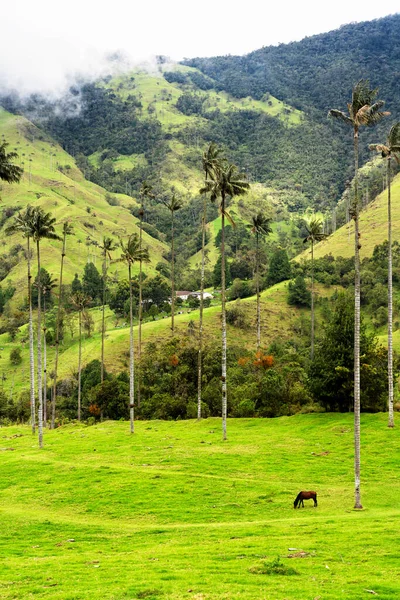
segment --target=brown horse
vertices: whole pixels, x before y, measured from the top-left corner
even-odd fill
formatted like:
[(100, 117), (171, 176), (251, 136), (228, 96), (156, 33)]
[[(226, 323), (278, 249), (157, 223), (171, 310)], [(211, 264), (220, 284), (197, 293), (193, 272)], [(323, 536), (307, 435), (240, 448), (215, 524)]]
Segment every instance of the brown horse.
[(294, 508), (300, 508), (300, 505), (304, 507), (304, 500), (311, 499), (314, 501), (314, 505), (316, 508), (317, 504), (317, 493), (314, 491), (301, 491), (297, 496), (294, 502)]

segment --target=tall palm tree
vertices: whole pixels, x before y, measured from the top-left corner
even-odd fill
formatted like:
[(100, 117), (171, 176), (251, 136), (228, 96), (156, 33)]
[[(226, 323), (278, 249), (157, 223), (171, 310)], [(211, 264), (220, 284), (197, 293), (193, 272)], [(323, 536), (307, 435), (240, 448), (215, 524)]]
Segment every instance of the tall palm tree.
[[(201, 260), (200, 306), (199, 309), (199, 340), (198, 363), (198, 405), (197, 418), (201, 419), (202, 382), (202, 363), (203, 341), (203, 322), (204, 300), (205, 250), (205, 240), (207, 217), (207, 197), (204, 193), (203, 213), (202, 218), (202, 237)], [(222, 148), (218, 147), (215, 143), (211, 142), (208, 147), (204, 152), (202, 158), (202, 165), (205, 176), (206, 183), (210, 175), (215, 175), (223, 165), (225, 160)]]
[(309, 223), (305, 225), (307, 236), (304, 238), (303, 243), (311, 242), (311, 361), (314, 357), (315, 322), (314, 299), (314, 244), (320, 241), (326, 237), (322, 230), (322, 223), (320, 219), (312, 218)]
[(28, 328), (29, 334), (30, 377), (30, 396), (32, 433), (35, 434), (36, 424), (35, 389), (34, 362), (34, 347), (33, 324), (32, 297), (31, 251), (30, 243), (32, 236), (31, 222), (33, 218), (34, 207), (28, 205), (24, 212), (20, 212), (16, 215), (12, 224), (6, 228), (6, 233), (10, 235), (19, 232), (27, 241), (27, 265), (29, 320)]
[(23, 169), (18, 166), (13, 164), (14, 159), (18, 158), (18, 154), (14, 152), (7, 153), (7, 147), (9, 144), (4, 141), (0, 145), (0, 179), (9, 183), (19, 182), (21, 178), (23, 173)]
[(82, 347), (82, 314), (91, 301), (91, 297), (82, 291), (78, 291), (71, 295), (70, 299), (73, 305), (78, 312), (79, 318), (79, 340), (78, 363), (78, 407), (77, 416), (79, 422), (81, 419), (81, 369)]
[(43, 339), (44, 343), (43, 366), (44, 366), (43, 373), (43, 424), (45, 428), (47, 425), (47, 343), (46, 336), (47, 332), (46, 317), (46, 297), (49, 298), (52, 290), (56, 287), (56, 283), (54, 279), (53, 280), (50, 274), (49, 276), (42, 280), (41, 287), (42, 285), (43, 299)]
[(130, 369), (129, 373), (130, 381), (129, 395), (130, 405), (130, 432), (134, 434), (134, 353), (133, 330), (133, 303), (132, 280), (132, 265), (136, 262), (150, 262), (148, 248), (140, 248), (139, 236), (136, 234), (131, 234), (125, 244), (121, 239), (120, 241), (120, 245), (122, 252), (120, 259), (118, 259), (114, 262), (123, 262), (127, 264), (128, 268), (130, 303)]
[(103, 276), (103, 286), (102, 309), (102, 334), (101, 357), (101, 383), (104, 379), (104, 350), (105, 328), (105, 314), (106, 292), (107, 268), (107, 259), (111, 260), (111, 252), (115, 250), (116, 248), (112, 239), (104, 235), (102, 244), (100, 247), (102, 252), (103, 260), (102, 266)]
[(212, 174), (211, 179), (206, 181), (204, 187), (199, 191), (202, 193), (210, 193), (210, 199), (214, 202), (220, 197), (221, 227), (221, 289), (222, 311), (222, 374), (221, 378), (222, 382), (222, 418), (223, 440), (226, 440), (227, 396), (226, 355), (227, 348), (226, 329), (226, 315), (225, 264), (225, 216), (233, 223), (232, 219), (226, 210), (226, 202), (227, 198), (237, 196), (246, 193), (249, 187), (249, 183), (244, 179), (245, 176), (240, 173), (235, 165), (226, 163), (219, 170)]
[(62, 238), (63, 240), (61, 258), (58, 301), (55, 336), (55, 352), (54, 373), (51, 412), (51, 429), (54, 429), (55, 425), (55, 412), (56, 402), (57, 382), (58, 364), (60, 336), (60, 327), (62, 304), (62, 289), (63, 271), (64, 261), (66, 254), (66, 239), (68, 235), (73, 235), (73, 226), (67, 221), (63, 223), (63, 234)]
[(252, 217), (252, 226), (251, 231), (256, 235), (256, 287), (257, 309), (257, 353), (260, 349), (261, 345), (261, 322), (260, 299), (259, 267), (260, 266), (259, 251), (259, 241), (261, 236), (266, 236), (272, 233), (271, 223), (271, 219), (266, 217), (263, 213), (259, 212), (258, 214)]
[[(139, 264), (139, 295), (138, 318), (138, 357), (137, 380), (137, 404), (140, 408), (141, 398), (141, 379), (140, 372), (141, 350), (142, 343), (141, 342), (143, 305), (142, 307), (143, 278), (142, 275), (143, 271), (142, 266), (142, 262), (140, 259)], [(153, 193), (152, 186), (143, 180), (139, 193), (141, 201), (141, 205), (139, 213), (139, 248), (142, 249), (143, 217), (144, 219), (144, 204), (145, 200), (155, 199), (155, 194)]]
[(180, 200), (173, 194), (171, 199), (167, 202), (164, 203), (166, 207), (171, 213), (171, 330), (174, 335), (174, 324), (175, 302), (175, 270), (174, 268), (175, 264), (174, 241), (174, 215), (176, 211), (182, 208), (182, 204)]
[(392, 228), (391, 205), (391, 161), (393, 156), (399, 164), (400, 144), (400, 122), (398, 122), (391, 127), (387, 140), (385, 144), (371, 144), (369, 148), (381, 153), (382, 158), (387, 160), (388, 210), (388, 393), (388, 405), (389, 415), (388, 426), (393, 429), (394, 426), (393, 393), (393, 347), (392, 332), (393, 310), (392, 273)]
[[(56, 219), (39, 207), (33, 208), (33, 217), (31, 221), (31, 232), (33, 241), (36, 242), (37, 258), (37, 269), (39, 274), (41, 270), (40, 253), (40, 240), (45, 239), (60, 240), (61, 238), (55, 233), (54, 224)], [(37, 323), (37, 372), (39, 405), (38, 418), (39, 446), (43, 448), (43, 416), (42, 373), (41, 314), (41, 300), (42, 290), (41, 279), (39, 275), (38, 280), (38, 300)]]
[(348, 103), (348, 114), (332, 108), (327, 115), (342, 121), (351, 127), (353, 131), (354, 163), (354, 200), (351, 209), (351, 215), (354, 221), (355, 229), (355, 291), (355, 316), (354, 349), (354, 433), (355, 455), (355, 509), (361, 509), (360, 482), (360, 260), (359, 253), (360, 247), (358, 181), (359, 157), (359, 131), (361, 126), (372, 126), (389, 113), (381, 111), (384, 101), (376, 100), (378, 89), (370, 89), (368, 80), (361, 80), (353, 87), (351, 102)]

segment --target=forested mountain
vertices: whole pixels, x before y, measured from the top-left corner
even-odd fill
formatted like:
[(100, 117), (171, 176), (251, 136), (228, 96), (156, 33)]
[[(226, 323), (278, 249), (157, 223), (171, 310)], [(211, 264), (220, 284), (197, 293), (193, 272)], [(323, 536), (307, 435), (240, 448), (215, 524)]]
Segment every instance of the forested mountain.
[(314, 109), (326, 116), (326, 112), (333, 107), (343, 108), (354, 82), (362, 78), (366, 78), (379, 88), (381, 97), (386, 100), (388, 108), (394, 113), (400, 111), (400, 98), (397, 84), (400, 71), (400, 13), (383, 18), (366, 22), (348, 24), (330, 32), (306, 38), (299, 42), (266, 47), (243, 56), (229, 56), (210, 58), (194, 58), (184, 63), (197, 68), (217, 82), (217, 89), (226, 91), (238, 98), (249, 96), (260, 99), (268, 92), (300, 110), (312, 111)]
[[(229, 158), (247, 174), (251, 182), (259, 182), (274, 193), (278, 192), (281, 203), (294, 213), (309, 208), (325, 211), (331, 210), (337, 203), (351, 174), (351, 154), (348, 150), (349, 132), (327, 118), (327, 109), (345, 107), (353, 84), (360, 78), (370, 78), (371, 85), (379, 87), (379, 97), (383, 99), (395, 120), (400, 108), (400, 96), (397, 91), (397, 81), (400, 70), (400, 14), (377, 20), (344, 26), (337, 30), (275, 47), (266, 47), (241, 57), (233, 56), (188, 59), (183, 66), (172, 64), (164, 57), (158, 57), (157, 67), (150, 72), (137, 72), (92, 83), (80, 83), (72, 87), (68, 96), (54, 104), (37, 94), (22, 102), (17, 96), (2, 96), (0, 102), (8, 111), (24, 114), (49, 133), (74, 157), (86, 177), (109, 191), (136, 195), (144, 178), (151, 182), (159, 202), (170, 194), (172, 189), (186, 196), (186, 203), (197, 197), (201, 179), (201, 150), (210, 140), (223, 145)], [(373, 131), (364, 133), (360, 147), (362, 160), (369, 158), (367, 144), (381, 134), (389, 124), (385, 123)], [(149, 217), (150, 223), (167, 233), (158, 210)]]

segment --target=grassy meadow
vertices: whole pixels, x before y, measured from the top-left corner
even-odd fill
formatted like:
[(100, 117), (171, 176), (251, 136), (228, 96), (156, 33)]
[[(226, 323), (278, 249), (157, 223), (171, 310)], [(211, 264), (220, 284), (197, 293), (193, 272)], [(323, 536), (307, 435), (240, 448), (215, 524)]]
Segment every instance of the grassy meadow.
[[(253, 419), (228, 420), (228, 442), (221, 442), (221, 419), (168, 422), (136, 422), (135, 435), (130, 435), (128, 422), (106, 422), (90, 427), (72, 424), (45, 433), (45, 447), (41, 451), (27, 426), (0, 428), (0, 596), (2, 600), (38, 598), (68, 600), (84, 599), (218, 600), (358, 600), (370, 598), (373, 592), (381, 599), (390, 600), (400, 597), (399, 535), (396, 523), (399, 516), (399, 429), (387, 429), (387, 414), (362, 415), (362, 511), (353, 511), (353, 423), (352, 414), (314, 414), (263, 420)], [(306, 500), (304, 509), (293, 510), (293, 500), (300, 489), (315, 489), (318, 494), (318, 509)]]

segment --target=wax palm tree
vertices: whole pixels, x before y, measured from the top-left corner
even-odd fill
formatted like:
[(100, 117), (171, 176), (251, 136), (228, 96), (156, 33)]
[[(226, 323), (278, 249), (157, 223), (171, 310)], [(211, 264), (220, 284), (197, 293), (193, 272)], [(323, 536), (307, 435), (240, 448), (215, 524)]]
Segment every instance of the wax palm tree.
[(13, 161), (18, 157), (18, 153), (14, 152), (7, 153), (7, 149), (8, 143), (4, 141), (0, 145), (0, 179), (9, 183), (19, 182), (22, 176), (23, 172), (22, 168), (13, 164)]
[(71, 295), (70, 299), (74, 307), (78, 312), (79, 323), (78, 327), (79, 331), (79, 339), (78, 362), (78, 405), (77, 416), (79, 422), (81, 419), (81, 375), (82, 341), (82, 314), (90, 303), (92, 298), (82, 291), (78, 291)]
[[(205, 258), (205, 240), (207, 217), (207, 197), (204, 193), (203, 213), (202, 218), (202, 237), (201, 260), (200, 306), (199, 309), (199, 340), (198, 363), (198, 407), (197, 416), (199, 420), (201, 417), (202, 383), (202, 362), (203, 340), (203, 322), (204, 300)], [(226, 159), (224, 158), (222, 149), (212, 142), (204, 152), (202, 158), (202, 165), (205, 176), (206, 183), (210, 175), (215, 175), (223, 165)]]
[(102, 266), (103, 276), (103, 286), (102, 309), (102, 334), (101, 357), (101, 383), (104, 379), (104, 350), (105, 328), (105, 314), (106, 292), (107, 268), (107, 259), (111, 260), (111, 252), (115, 250), (116, 248), (112, 239), (104, 235), (102, 244), (100, 248), (102, 252), (103, 260)]
[(355, 297), (355, 324), (354, 347), (354, 432), (355, 454), (355, 508), (362, 508), (360, 492), (360, 260), (359, 253), (360, 247), (358, 183), (359, 155), (359, 131), (361, 126), (373, 126), (389, 113), (381, 111), (384, 101), (376, 100), (378, 89), (370, 89), (368, 80), (360, 80), (353, 88), (351, 101), (348, 105), (348, 115), (334, 108), (329, 111), (328, 115), (342, 121), (351, 127), (353, 131), (354, 161), (354, 200), (351, 212), (355, 227), (355, 287), (354, 291)]
[(133, 303), (132, 280), (132, 274), (131, 270), (134, 263), (139, 261), (144, 262), (150, 262), (148, 248), (140, 248), (139, 236), (136, 234), (131, 234), (125, 244), (121, 239), (120, 241), (120, 245), (122, 252), (120, 259), (118, 259), (114, 262), (123, 262), (127, 264), (128, 268), (130, 307), (130, 369), (129, 373), (130, 381), (129, 397), (130, 405), (130, 432), (134, 434), (134, 354), (133, 331)]
[[(139, 296), (138, 319), (138, 357), (137, 380), (137, 404), (140, 408), (141, 396), (141, 377), (140, 372), (141, 350), (142, 342), (141, 344), (142, 317), (143, 312), (142, 299), (143, 286), (142, 275), (143, 270), (142, 267), (142, 262), (140, 259), (139, 264)], [(139, 248), (142, 249), (142, 234), (143, 230), (144, 204), (145, 200), (155, 199), (155, 194), (153, 193), (152, 186), (145, 181), (144, 180), (139, 191), (139, 195), (141, 200), (141, 205), (139, 213)]]
[(176, 211), (182, 208), (182, 204), (180, 200), (173, 194), (170, 200), (164, 203), (166, 207), (171, 213), (171, 330), (174, 335), (174, 324), (175, 302), (175, 269), (174, 236), (174, 216)]
[(33, 324), (32, 297), (31, 252), (30, 242), (32, 238), (32, 232), (31, 223), (33, 218), (34, 208), (28, 205), (24, 212), (20, 212), (16, 215), (12, 224), (7, 227), (6, 232), (9, 236), (15, 233), (21, 233), (23, 237), (27, 239), (27, 263), (28, 295), (29, 317), (28, 332), (29, 330), (29, 345), (30, 367), (30, 396), (32, 433), (35, 434), (36, 422), (35, 391), (34, 360), (34, 347)]
[[(45, 239), (60, 240), (61, 238), (55, 233), (54, 224), (56, 220), (52, 217), (50, 213), (46, 213), (40, 206), (33, 209), (33, 217), (30, 222), (31, 226), (32, 241), (36, 242), (37, 258), (37, 269), (39, 274), (41, 270), (40, 253), (40, 240)], [(42, 394), (42, 364), (41, 341), (41, 300), (42, 290), (41, 279), (39, 276), (38, 281), (38, 300), (37, 323), (37, 368), (38, 390), (39, 407), (38, 416), (39, 446), (43, 447), (43, 417)]]
[(391, 205), (391, 161), (393, 157), (399, 164), (400, 146), (400, 122), (398, 122), (391, 127), (386, 144), (371, 144), (369, 148), (381, 153), (382, 158), (387, 160), (388, 203), (388, 393), (388, 406), (389, 414), (388, 427), (394, 427), (393, 392), (393, 352), (392, 327), (393, 315), (392, 266), (392, 228)]
[(55, 354), (54, 371), (53, 388), (51, 410), (51, 429), (54, 429), (55, 425), (55, 412), (56, 402), (57, 382), (58, 364), (60, 336), (60, 327), (62, 304), (62, 289), (63, 271), (64, 261), (66, 254), (66, 239), (68, 235), (73, 235), (73, 226), (67, 221), (63, 223), (63, 234), (62, 238), (63, 240), (61, 258), (59, 285), (58, 303), (56, 320), (55, 339)]
[(222, 382), (222, 418), (223, 440), (226, 440), (227, 397), (226, 358), (227, 343), (226, 334), (226, 315), (225, 264), (225, 216), (233, 225), (233, 222), (226, 210), (226, 198), (245, 194), (249, 187), (249, 183), (244, 180), (244, 176), (240, 173), (235, 165), (226, 163), (217, 171), (212, 174), (212, 179), (206, 181), (204, 187), (199, 191), (202, 193), (210, 193), (210, 198), (214, 203), (220, 197), (221, 227), (221, 289), (222, 311), (222, 374), (221, 378)]
[(322, 221), (313, 217), (308, 224), (306, 222), (305, 227), (308, 235), (304, 238), (303, 243), (307, 243), (311, 242), (311, 360), (313, 360), (314, 356), (315, 321), (314, 300), (314, 244), (320, 241), (326, 237), (322, 230)]
[(265, 215), (260, 212), (258, 214), (252, 217), (252, 222), (251, 231), (256, 235), (256, 287), (257, 309), (257, 353), (260, 349), (261, 345), (261, 322), (260, 299), (259, 267), (260, 266), (259, 253), (259, 242), (260, 238), (268, 235), (272, 232), (271, 225), (271, 219), (266, 217)]
[(43, 295), (43, 337), (44, 343), (43, 366), (43, 424), (45, 428), (47, 425), (47, 343), (46, 336), (47, 332), (46, 317), (46, 298), (49, 298), (52, 291), (56, 286), (55, 280), (48, 273), (44, 278), (42, 270), (41, 280), (42, 278), (41, 284)]

